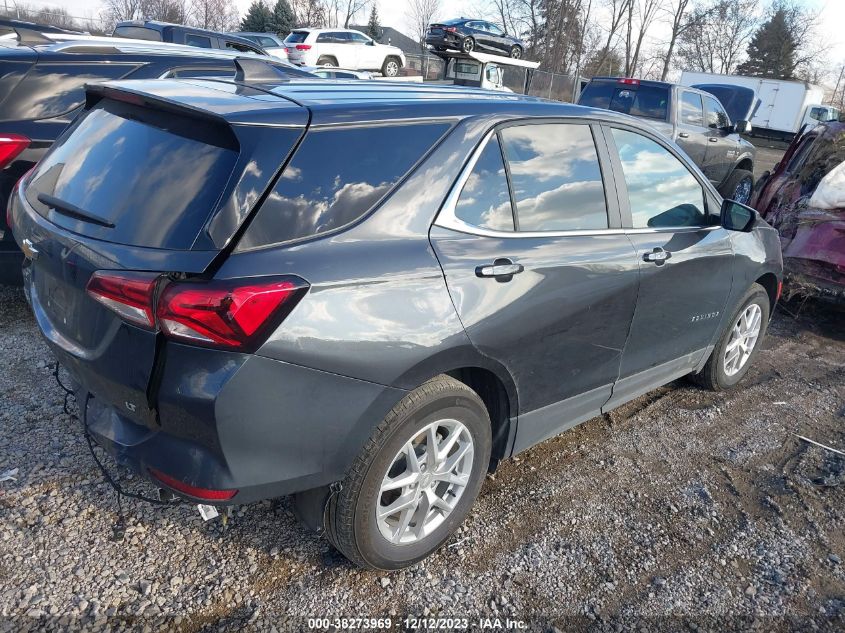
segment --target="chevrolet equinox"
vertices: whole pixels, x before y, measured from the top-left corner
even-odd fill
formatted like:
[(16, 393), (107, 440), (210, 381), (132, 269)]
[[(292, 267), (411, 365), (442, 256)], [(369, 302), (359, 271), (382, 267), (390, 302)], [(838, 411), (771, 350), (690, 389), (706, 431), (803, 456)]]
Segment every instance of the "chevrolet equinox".
[(293, 493), (299, 516), (358, 565), (391, 570), (416, 563), (443, 544), (467, 515), (487, 473), (498, 462), (683, 375), (717, 391), (737, 385), (755, 358), (779, 293), (782, 265), (777, 234), (749, 208), (720, 198), (710, 182), (674, 144), (627, 115), (530, 98), (434, 86), (285, 79), (247, 62), (234, 79), (172, 79), (113, 82), (89, 87), (84, 111), (14, 191), (8, 220), (25, 254), (24, 285), (38, 325), (53, 351), (72, 376), (87, 432), (119, 462), (185, 499), (210, 505), (242, 504)]

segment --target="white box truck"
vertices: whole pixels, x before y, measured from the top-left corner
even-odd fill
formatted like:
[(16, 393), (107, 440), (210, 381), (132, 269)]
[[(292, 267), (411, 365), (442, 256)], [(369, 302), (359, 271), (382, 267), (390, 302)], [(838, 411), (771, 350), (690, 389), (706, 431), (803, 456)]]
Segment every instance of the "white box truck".
[(715, 84), (743, 86), (754, 90), (760, 103), (751, 120), (753, 128), (751, 135), (790, 140), (806, 122), (813, 126), (821, 122), (827, 122), (833, 115), (830, 107), (821, 105), (825, 95), (822, 87), (799, 81), (788, 81), (764, 78), (683, 71), (680, 82), (684, 86), (698, 86), (704, 84)]

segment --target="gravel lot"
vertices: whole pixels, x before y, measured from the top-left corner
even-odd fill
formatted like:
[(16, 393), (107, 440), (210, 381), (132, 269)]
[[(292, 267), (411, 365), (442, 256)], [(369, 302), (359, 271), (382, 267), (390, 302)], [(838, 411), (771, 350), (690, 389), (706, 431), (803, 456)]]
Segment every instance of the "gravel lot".
[[(0, 630), (76, 627), (196, 630), (306, 630), (308, 616), (435, 616), (469, 618), (469, 628), (479, 628), (478, 617), (520, 618), (533, 630), (588, 628), (596, 630), (844, 630), (845, 610), (845, 458), (797, 440), (796, 433), (845, 449), (845, 331), (843, 314), (807, 304), (796, 319), (779, 308), (763, 351), (740, 390), (727, 394), (710, 394), (680, 380), (506, 462), (486, 483), (472, 516), (448, 546), (422, 564), (391, 576), (353, 569), (323, 541), (299, 527), (286, 500), (238, 509), (225, 532), (219, 520), (204, 523), (192, 506), (158, 508), (131, 500), (123, 502), (129, 526), (123, 542), (112, 541), (116, 497), (91, 460), (77, 423), (62, 412), (62, 393), (51, 377), (50, 359), (19, 289), (0, 288), (0, 473), (17, 468), (17, 481), (0, 482)], [(149, 494), (152, 487), (131, 480)]]

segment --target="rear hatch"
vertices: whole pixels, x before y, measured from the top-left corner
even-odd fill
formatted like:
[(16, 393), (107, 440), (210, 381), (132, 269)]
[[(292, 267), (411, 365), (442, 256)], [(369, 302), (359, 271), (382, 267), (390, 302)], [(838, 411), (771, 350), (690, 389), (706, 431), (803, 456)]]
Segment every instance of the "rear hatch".
[[(89, 89), (89, 107), (22, 183), (14, 196), (10, 211), (16, 239), (32, 262), (25, 270), (26, 289), (38, 322), (60, 359), (94, 395), (119, 408), (129, 419), (152, 426), (155, 422), (153, 378), (161, 363), (161, 335), (152, 327), (130, 323), (85, 290), (95, 273), (142, 280), (160, 275), (175, 278), (210, 275), (225, 248), (286, 159), (306, 127), (308, 111), (290, 102), (261, 92), (216, 82), (159, 81), (155, 82), (128, 82)], [(266, 119), (269, 111), (281, 125), (278, 129), (250, 124)]]

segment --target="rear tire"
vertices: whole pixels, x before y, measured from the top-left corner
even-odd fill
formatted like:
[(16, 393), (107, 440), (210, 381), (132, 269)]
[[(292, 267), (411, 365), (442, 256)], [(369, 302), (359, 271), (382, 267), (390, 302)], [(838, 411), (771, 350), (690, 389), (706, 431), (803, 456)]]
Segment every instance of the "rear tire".
[(389, 57), (385, 59), (382, 68), (382, 74), (387, 77), (394, 77), (398, 76), (401, 68), (401, 64), (399, 60), (395, 57)]
[(754, 188), (754, 178), (752, 172), (742, 169), (736, 169), (730, 175), (723, 185), (718, 189), (723, 198), (734, 200), (743, 204), (748, 204), (751, 198)]
[(320, 56), (317, 61), (317, 66), (329, 66), (338, 67), (337, 61), (334, 57), (330, 56)]
[(323, 526), (328, 540), (353, 563), (368, 568), (394, 570), (414, 564), (438, 549), (464, 520), (479, 492), (489, 465), (492, 441), (490, 420), (485, 406), (475, 391), (451, 377), (440, 375), (423, 384), (400, 401), (378, 426), (341, 483), (341, 489), (328, 500)]
[[(722, 391), (731, 389), (741, 381), (756, 358), (767, 330), (770, 312), (770, 301), (768, 293), (761, 285), (754, 283), (744, 297), (739, 306), (732, 316), (703, 369), (697, 374), (690, 375), (690, 379), (700, 386), (713, 391)], [(759, 319), (758, 328), (751, 326), (751, 319)], [(746, 336), (753, 335), (753, 341)]]

